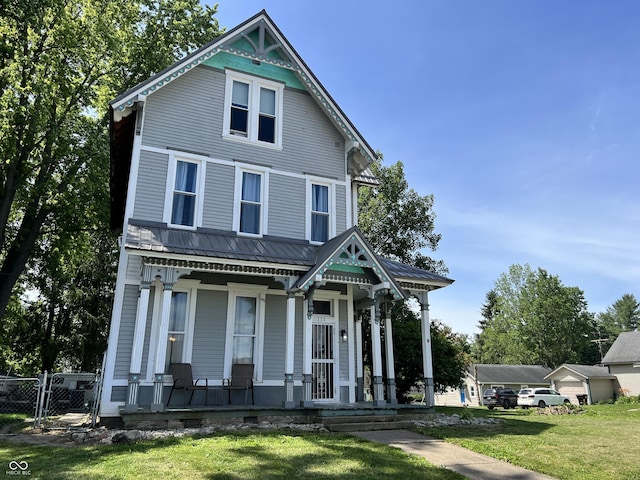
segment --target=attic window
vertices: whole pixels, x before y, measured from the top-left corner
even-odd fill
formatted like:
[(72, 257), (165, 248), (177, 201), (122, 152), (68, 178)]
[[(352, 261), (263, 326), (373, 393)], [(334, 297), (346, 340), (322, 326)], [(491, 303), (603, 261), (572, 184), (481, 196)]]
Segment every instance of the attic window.
[(282, 106), (284, 85), (279, 83), (251, 76), (237, 72), (227, 71), (223, 136), (229, 139), (245, 141), (266, 146), (281, 147), (282, 131)]

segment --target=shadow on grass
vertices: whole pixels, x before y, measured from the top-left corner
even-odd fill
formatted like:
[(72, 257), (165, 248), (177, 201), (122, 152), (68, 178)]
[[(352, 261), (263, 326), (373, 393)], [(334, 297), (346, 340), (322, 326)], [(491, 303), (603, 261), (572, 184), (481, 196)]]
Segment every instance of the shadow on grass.
[[(269, 442), (277, 442), (283, 437), (297, 437), (309, 444), (309, 448), (298, 452), (288, 451), (285, 457), (279, 452), (269, 448), (265, 444), (244, 446), (230, 450), (232, 454), (254, 466), (252, 477), (259, 473), (260, 478), (351, 479), (377, 480), (382, 479), (417, 479), (462, 480), (463, 477), (452, 471), (430, 465), (422, 459), (408, 455), (398, 449), (341, 434), (309, 434), (280, 431), (272, 431), (258, 434), (267, 437)], [(248, 471), (242, 474), (232, 476), (225, 474), (211, 474), (206, 477), (214, 480), (247, 478)]]
[(490, 410), (486, 408), (437, 407), (435, 412), (447, 415), (457, 414), (464, 418), (469, 415), (473, 418), (491, 418), (500, 420), (500, 423), (485, 425), (467, 425), (453, 426), (421, 427), (417, 429), (420, 433), (437, 438), (465, 438), (482, 439), (504, 434), (514, 435), (533, 436), (541, 434), (555, 425), (545, 422), (543, 418), (535, 415), (536, 409), (496, 409)]
[(166, 463), (173, 461), (193, 467), (192, 478), (198, 478), (238, 480), (247, 478), (310, 479), (361, 479), (368, 480), (417, 478), (415, 479), (458, 480), (464, 478), (454, 472), (430, 465), (421, 458), (410, 456), (395, 448), (369, 442), (346, 435), (261, 430), (238, 433), (223, 432), (212, 435), (162, 439), (125, 445), (66, 447), (38, 446), (0, 442), (0, 460), (6, 465), (12, 462), (27, 462), (33, 478), (51, 479), (80, 477), (86, 478), (88, 469), (99, 478), (115, 478), (122, 479), (135, 477), (186, 478), (178, 465), (167, 473)]

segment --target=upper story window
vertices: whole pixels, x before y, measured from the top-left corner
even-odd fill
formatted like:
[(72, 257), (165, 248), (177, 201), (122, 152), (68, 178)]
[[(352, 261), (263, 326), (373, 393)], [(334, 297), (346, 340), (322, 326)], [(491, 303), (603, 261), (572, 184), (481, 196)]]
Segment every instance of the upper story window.
[(262, 204), (261, 187), (261, 175), (256, 173), (247, 172), (243, 172), (242, 177), (241, 203), (240, 208), (240, 232), (258, 235), (261, 233), (260, 230)]
[(332, 203), (333, 190), (331, 185), (309, 182), (308, 185), (308, 206), (307, 237), (312, 242), (323, 243), (333, 236), (334, 227), (332, 219)]
[(201, 210), (202, 198), (200, 185), (203, 174), (204, 165), (197, 161), (192, 161), (183, 159), (173, 158), (169, 165), (169, 172), (167, 177), (169, 194), (167, 197), (165, 207), (165, 217), (164, 221), (174, 226), (187, 227), (196, 227), (201, 221)]
[(312, 197), (311, 218), (311, 241), (318, 242), (324, 242), (328, 240), (329, 230), (329, 187), (326, 185), (312, 184), (312, 189), (311, 193)]
[(265, 234), (266, 216), (266, 209), (265, 202), (266, 194), (267, 176), (266, 172), (252, 169), (251, 170), (238, 168), (236, 175), (236, 184), (235, 186), (236, 198), (234, 213), (234, 230), (239, 233), (243, 234), (259, 236)]
[(227, 71), (223, 136), (230, 138), (247, 141), (269, 146), (281, 147), (282, 129), (282, 111), (283, 85), (278, 83), (236, 72)]

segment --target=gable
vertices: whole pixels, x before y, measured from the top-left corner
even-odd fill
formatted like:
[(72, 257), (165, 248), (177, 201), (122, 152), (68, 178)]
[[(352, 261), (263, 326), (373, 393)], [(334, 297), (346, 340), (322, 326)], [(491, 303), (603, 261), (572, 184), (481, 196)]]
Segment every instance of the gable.
[(406, 299), (407, 295), (374, 252), (358, 228), (354, 226), (340, 235), (327, 242), (319, 248), (316, 263), (306, 274), (297, 281), (294, 287), (303, 291), (307, 291), (319, 282), (335, 280), (337, 276), (342, 279), (346, 276), (350, 282), (377, 285), (381, 293), (387, 289), (395, 300)]
[(113, 100), (110, 104), (113, 114), (113, 120), (117, 122), (130, 114), (136, 103), (145, 99), (183, 75), (187, 74), (195, 67), (202, 64), (219, 67), (232, 65), (239, 70), (256, 75), (266, 76), (284, 82), (288, 87), (307, 91), (322, 109), (327, 117), (343, 134), (347, 140), (348, 162), (349, 173), (356, 176), (365, 170), (377, 155), (373, 150), (289, 43), (264, 10), (183, 59)]
[(622, 332), (614, 342), (602, 361), (604, 365), (627, 363), (640, 363), (640, 331), (635, 331), (631, 332)]

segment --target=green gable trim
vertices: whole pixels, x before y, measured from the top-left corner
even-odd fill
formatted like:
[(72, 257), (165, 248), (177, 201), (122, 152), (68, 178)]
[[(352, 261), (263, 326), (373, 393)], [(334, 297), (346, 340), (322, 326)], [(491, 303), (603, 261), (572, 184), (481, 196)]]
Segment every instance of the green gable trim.
[(329, 269), (329, 271), (333, 271), (351, 273), (365, 274), (365, 272), (363, 268), (354, 265), (340, 264), (334, 263)]
[(264, 62), (258, 60), (259, 64), (255, 64), (253, 59), (239, 56), (225, 52), (220, 52), (204, 61), (204, 65), (223, 69), (227, 67), (246, 73), (260, 76), (264, 78), (272, 79), (283, 83), (288, 87), (300, 90), (306, 90), (305, 86), (300, 82), (295, 73), (291, 70)]

